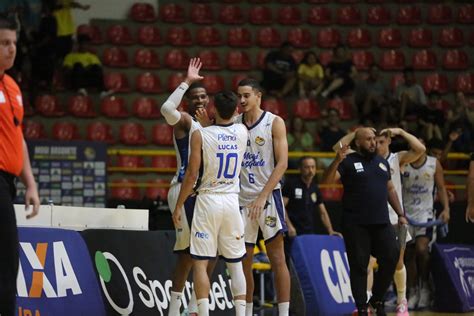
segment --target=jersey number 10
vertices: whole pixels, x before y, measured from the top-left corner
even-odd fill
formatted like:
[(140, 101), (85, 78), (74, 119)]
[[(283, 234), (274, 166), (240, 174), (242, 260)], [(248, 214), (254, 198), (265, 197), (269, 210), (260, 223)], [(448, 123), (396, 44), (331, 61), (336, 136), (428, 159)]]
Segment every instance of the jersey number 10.
[(219, 166), (217, 176), (218, 179), (222, 177), (222, 176), (227, 179), (229, 179), (234, 178), (237, 170), (238, 154), (236, 153), (229, 153), (225, 155), (223, 154), (225, 153), (216, 153), (216, 155), (219, 160)]

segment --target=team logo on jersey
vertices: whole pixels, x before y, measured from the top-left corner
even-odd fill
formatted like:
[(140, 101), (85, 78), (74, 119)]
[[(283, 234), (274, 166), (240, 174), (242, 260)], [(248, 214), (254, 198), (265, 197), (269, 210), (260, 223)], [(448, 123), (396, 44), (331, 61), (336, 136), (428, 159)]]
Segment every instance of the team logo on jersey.
[(316, 203), (317, 199), (317, 196), (315, 192), (314, 191), (311, 195), (311, 199), (313, 203)]
[(431, 175), (428, 173), (424, 173), (423, 176), (425, 180), (430, 180), (431, 179)]
[(381, 162), (380, 161), (379, 166), (383, 171), (387, 172), (387, 167)]
[(354, 167), (357, 173), (364, 172), (364, 169), (362, 163), (358, 162), (356, 162), (355, 164), (354, 162)]
[(263, 137), (257, 136), (255, 139), (255, 143), (260, 146), (263, 146), (265, 143), (265, 139), (261, 138)]
[(276, 226), (276, 217), (270, 216), (266, 216), (265, 219), (265, 225), (266, 225), (273, 228), (274, 227)]

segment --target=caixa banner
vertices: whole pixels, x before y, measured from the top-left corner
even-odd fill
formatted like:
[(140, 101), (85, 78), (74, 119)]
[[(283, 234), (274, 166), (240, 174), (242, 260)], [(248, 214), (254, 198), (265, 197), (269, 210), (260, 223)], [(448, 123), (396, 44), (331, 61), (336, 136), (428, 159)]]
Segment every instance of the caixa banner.
[(304, 297), (305, 307), (305, 315), (318, 315), (325, 316), (350, 314), (355, 308), (350, 283), (348, 262), (343, 239), (335, 236), (315, 235), (305, 235), (296, 237), (292, 245), (291, 256), (301, 288)]
[[(87, 230), (82, 232), (92, 258), (95, 263), (96, 274), (100, 285), (107, 314), (111, 316), (122, 315), (167, 315), (169, 306), (171, 284), (171, 278), (176, 262), (176, 257), (172, 251), (175, 240), (175, 232), (171, 232), (95, 230)], [(225, 272), (224, 264), (219, 261), (211, 281), (210, 308), (213, 315), (230, 315), (233, 306), (229, 280)], [(192, 283), (186, 282), (182, 305), (182, 309), (187, 308), (191, 295)]]
[(74, 231), (58, 229), (34, 228), (19, 228), (20, 252), (20, 258), (19, 271), (17, 279), (17, 305), (19, 316), (62, 315), (75, 316), (90, 315), (105, 316), (104, 305), (102, 301), (98, 284), (91, 261), (88, 255), (88, 250), (80, 234)]

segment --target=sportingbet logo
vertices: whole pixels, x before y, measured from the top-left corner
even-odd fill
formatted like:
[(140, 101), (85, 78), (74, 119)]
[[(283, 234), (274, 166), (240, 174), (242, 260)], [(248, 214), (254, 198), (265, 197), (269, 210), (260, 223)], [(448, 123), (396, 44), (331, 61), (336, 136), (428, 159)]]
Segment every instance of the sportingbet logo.
[[(332, 257), (328, 250), (324, 249), (321, 252), (320, 256), (322, 271), (329, 291), (334, 300), (338, 303), (349, 303), (350, 300), (354, 301), (351, 290), (349, 274), (345, 263), (347, 262), (347, 255), (345, 255), (345, 262), (344, 261), (342, 256), (340, 252), (336, 250), (332, 251)], [(337, 278), (332, 277), (331, 274), (334, 275), (336, 272)]]
[[(61, 298), (70, 295), (79, 295), (83, 293), (73, 268), (64, 244), (61, 240), (53, 243), (41, 243), (33, 244), (26, 242), (20, 242), (20, 247), (27, 260), (29, 266), (23, 266), (20, 261), (17, 279), (17, 297), (38, 298), (44, 297), (49, 298)], [(47, 258), (52, 258), (54, 267), (54, 276), (47, 275), (45, 267), (52, 263), (46, 262)], [(27, 287), (24, 271), (30, 271), (32, 269), (31, 286)], [(51, 251), (52, 255), (46, 256)], [(55, 279), (55, 284), (50, 281)]]

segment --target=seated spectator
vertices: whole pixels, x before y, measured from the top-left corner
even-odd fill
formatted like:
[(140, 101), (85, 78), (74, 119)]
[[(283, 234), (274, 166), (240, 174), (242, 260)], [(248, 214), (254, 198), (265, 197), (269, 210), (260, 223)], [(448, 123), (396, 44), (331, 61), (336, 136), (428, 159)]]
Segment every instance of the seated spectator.
[(63, 63), (64, 71), (64, 78), (69, 78), (69, 87), (81, 94), (86, 95), (88, 94), (86, 88), (92, 88), (101, 91), (101, 98), (111, 94), (114, 91), (105, 91), (103, 80), (103, 71), (98, 56), (90, 52), (89, 48), (90, 38), (86, 35), (78, 35), (77, 44), (77, 49), (66, 56)]
[(288, 143), (288, 147), (289, 151), (313, 151), (314, 149), (313, 145), (314, 141), (313, 136), (307, 130), (306, 124), (302, 119), (298, 117), (294, 117), (291, 122), (291, 126), (287, 135)]
[(263, 76), (262, 85), (268, 94), (281, 98), (286, 96), (293, 91), (296, 81), (296, 72), (297, 66), (295, 61), (291, 54), (293, 49), (292, 45), (288, 42), (284, 42), (278, 51), (273, 51), (268, 54), (265, 59), (265, 64), (263, 72)]
[(444, 114), (442, 110), (436, 108), (436, 105), (439, 100), (440, 96), (437, 92), (434, 92), (429, 95), (430, 102), (423, 106), (419, 107), (417, 115), (421, 134), (423, 139), (429, 139), (436, 138), (442, 140), (442, 127), (444, 123)]
[(327, 120), (327, 125), (320, 131), (319, 135), (321, 140), (320, 147), (321, 151), (326, 152), (331, 152), (334, 145), (341, 138), (346, 135), (346, 132), (340, 128), (340, 121), (339, 112), (335, 109), (332, 108), (328, 110)]
[(308, 51), (303, 58), (298, 68), (298, 72), (299, 94), (300, 98), (314, 98), (322, 91), (323, 85), (324, 72), (323, 68), (320, 64), (316, 54), (312, 51)]
[(407, 115), (412, 115), (417, 113), (419, 107), (427, 104), (427, 99), (423, 89), (420, 85), (415, 82), (415, 76), (414, 69), (410, 67), (406, 67), (403, 71), (404, 82), (399, 84), (396, 88), (395, 97), (400, 103), (399, 119), (404, 120)]
[(345, 47), (341, 45), (334, 49), (334, 55), (333, 59), (326, 68), (326, 77), (324, 89), (321, 94), (324, 98), (337, 96), (341, 97), (350, 92), (354, 89), (354, 79), (357, 74), (357, 71)]
[(454, 130), (460, 135), (452, 141), (452, 151), (468, 153), (474, 151), (474, 102), (469, 102), (463, 93), (459, 92), (456, 96), (456, 103), (448, 112), (446, 121), (447, 131), (450, 135)]
[(372, 65), (369, 71), (367, 79), (358, 81), (356, 85), (355, 96), (355, 101), (359, 109), (361, 122), (368, 120), (371, 122), (377, 122), (380, 124), (385, 124), (389, 110), (388, 106), (389, 106), (388, 90), (383, 82), (380, 78), (380, 74), (378, 66)]

